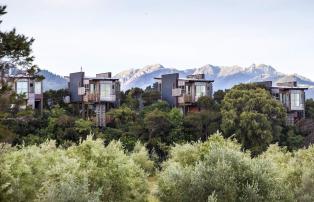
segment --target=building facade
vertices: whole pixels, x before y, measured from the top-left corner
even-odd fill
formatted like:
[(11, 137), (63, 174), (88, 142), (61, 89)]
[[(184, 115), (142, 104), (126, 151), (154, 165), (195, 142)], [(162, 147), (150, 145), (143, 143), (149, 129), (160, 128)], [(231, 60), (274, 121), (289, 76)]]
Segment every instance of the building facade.
[(28, 107), (32, 109), (42, 111), (43, 109), (43, 81), (37, 77), (28, 75), (24, 71), (20, 70), (17, 70), (17, 68), (12, 68), (5, 74), (5, 79), (9, 86), (19, 95), (23, 95), (24, 105), (23, 103), (21, 107), (25, 107), (24, 108)]
[(295, 81), (290, 82), (278, 83), (274, 86), (273, 85), (272, 81), (266, 81), (264, 82), (257, 82), (257, 83), (265, 86), (270, 92), (274, 99), (275, 99), (281, 102), (286, 109), (287, 111), (287, 123), (288, 125), (292, 125), (296, 124), (300, 120), (304, 119), (305, 115), (305, 90), (309, 89), (307, 88), (298, 86), (297, 82)]
[(201, 96), (212, 96), (213, 92), (213, 87), (212, 83), (215, 81), (211, 80), (206, 80), (204, 74), (191, 75), (186, 78), (179, 78), (179, 73), (167, 74), (163, 75), (159, 78), (155, 78), (156, 82), (153, 86), (157, 90), (161, 93), (161, 99), (168, 102), (171, 107), (177, 107), (181, 109), (183, 113), (185, 113), (199, 110), (196, 103)]
[(99, 127), (106, 127), (106, 112), (111, 108), (116, 107), (120, 105), (120, 84), (119, 79), (111, 78), (111, 72), (98, 74), (97, 73), (96, 77), (86, 77), (84, 72), (78, 72), (74, 73), (71, 73), (69, 77), (69, 81), (70, 101), (79, 112), (82, 117), (95, 121), (96, 125)]

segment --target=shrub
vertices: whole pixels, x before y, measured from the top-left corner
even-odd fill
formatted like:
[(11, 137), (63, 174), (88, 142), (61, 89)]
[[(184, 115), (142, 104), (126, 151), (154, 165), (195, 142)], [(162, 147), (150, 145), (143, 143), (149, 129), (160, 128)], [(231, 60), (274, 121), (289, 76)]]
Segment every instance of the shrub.
[(102, 140), (93, 140), (90, 135), (87, 140), (76, 146), (71, 146), (67, 149), (57, 148), (54, 142), (50, 141), (39, 146), (32, 146), (24, 147), (19, 150), (11, 150), (5, 153), (0, 156), (1, 163), (0, 168), (1, 172), (0, 179), (0, 201), (90, 201), (145, 201), (148, 193), (146, 174), (134, 160), (125, 154), (120, 142), (111, 142), (108, 146), (104, 147)]
[(159, 196), (162, 201), (257, 201), (287, 201), (292, 200), (292, 196), (289, 192), (288, 187), (283, 183), (285, 178), (281, 178), (274, 165), (270, 162), (264, 159), (256, 158), (252, 159), (249, 153), (241, 151), (241, 145), (231, 140), (224, 140), (221, 135), (215, 134), (203, 143), (176, 145), (171, 151), (170, 159), (165, 163), (159, 179)]
[(152, 175), (154, 172), (155, 167), (154, 166), (154, 162), (151, 160), (150, 159), (149, 154), (145, 146), (138, 141), (135, 145), (135, 146), (131, 155), (131, 157), (136, 164), (137, 164), (145, 171), (149, 174)]

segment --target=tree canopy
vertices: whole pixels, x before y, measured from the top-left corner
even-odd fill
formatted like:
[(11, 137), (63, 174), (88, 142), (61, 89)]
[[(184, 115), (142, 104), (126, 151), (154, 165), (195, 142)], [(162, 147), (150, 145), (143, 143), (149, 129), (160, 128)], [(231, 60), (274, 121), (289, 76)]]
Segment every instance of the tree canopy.
[(233, 135), (238, 139), (245, 149), (250, 149), (253, 154), (257, 154), (267, 149), (267, 146), (274, 141), (278, 141), (284, 124), (285, 123), (286, 111), (282, 104), (278, 101), (272, 98), (269, 92), (263, 88), (261, 88), (257, 85), (251, 84), (241, 84), (234, 87), (228, 92), (226, 94), (223, 100), (221, 112), (222, 114), (222, 129), (226, 136), (229, 137)]

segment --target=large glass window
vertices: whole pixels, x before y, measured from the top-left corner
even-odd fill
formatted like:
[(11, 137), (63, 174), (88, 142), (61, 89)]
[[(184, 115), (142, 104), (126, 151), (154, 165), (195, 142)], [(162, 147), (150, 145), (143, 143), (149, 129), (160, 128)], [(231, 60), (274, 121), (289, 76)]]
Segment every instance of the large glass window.
[(186, 94), (189, 95), (191, 94), (191, 88), (188, 84), (186, 87)]
[(28, 81), (17, 81), (16, 86), (16, 93), (19, 94), (25, 94), (27, 97), (28, 91)]
[(107, 98), (110, 97), (111, 84), (109, 83), (101, 83), (100, 86), (100, 99), (102, 100)]
[(301, 103), (301, 97), (300, 93), (292, 93), (291, 96), (291, 106), (294, 107), (300, 107)]
[(200, 96), (205, 96), (206, 94), (206, 86), (204, 85), (196, 85), (196, 94), (195, 94), (197, 98), (202, 97)]
[(42, 92), (41, 87), (42, 89), (42, 85), (41, 84), (43, 83), (39, 82), (35, 82), (35, 94), (41, 94)]
[(90, 88), (89, 86), (90, 90), (90, 94), (94, 94), (95, 92), (95, 85), (94, 84), (90, 84)]

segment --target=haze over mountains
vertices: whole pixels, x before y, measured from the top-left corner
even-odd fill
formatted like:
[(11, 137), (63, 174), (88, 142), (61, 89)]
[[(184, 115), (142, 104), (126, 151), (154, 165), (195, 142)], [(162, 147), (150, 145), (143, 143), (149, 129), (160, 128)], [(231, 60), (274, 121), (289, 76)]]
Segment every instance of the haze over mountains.
[[(144, 89), (155, 82), (153, 77), (159, 77), (164, 74), (175, 73), (179, 73), (180, 77), (185, 77), (192, 74), (205, 74), (206, 79), (215, 80), (214, 85), (214, 90), (225, 89), (230, 88), (236, 84), (260, 81), (266, 81), (271, 80), (275, 83), (279, 82), (296, 80), (300, 86), (307, 86), (311, 88), (307, 92), (307, 98), (314, 98), (314, 82), (307, 78), (297, 74), (289, 75), (281, 73), (271, 66), (263, 64), (256, 65), (254, 64), (248, 67), (234, 66), (214, 66), (209, 64), (198, 68), (180, 70), (173, 68), (169, 68), (165, 67), (160, 64), (156, 64), (152, 65), (148, 65), (142, 68), (125, 70), (119, 73), (114, 76), (115, 78), (119, 78), (121, 83), (121, 89), (126, 90), (133, 87), (139, 87)], [(47, 71), (43, 71), (42, 75), (46, 77), (44, 84), (44, 89), (58, 89), (66, 87), (66, 80), (62, 77), (52, 74)]]

